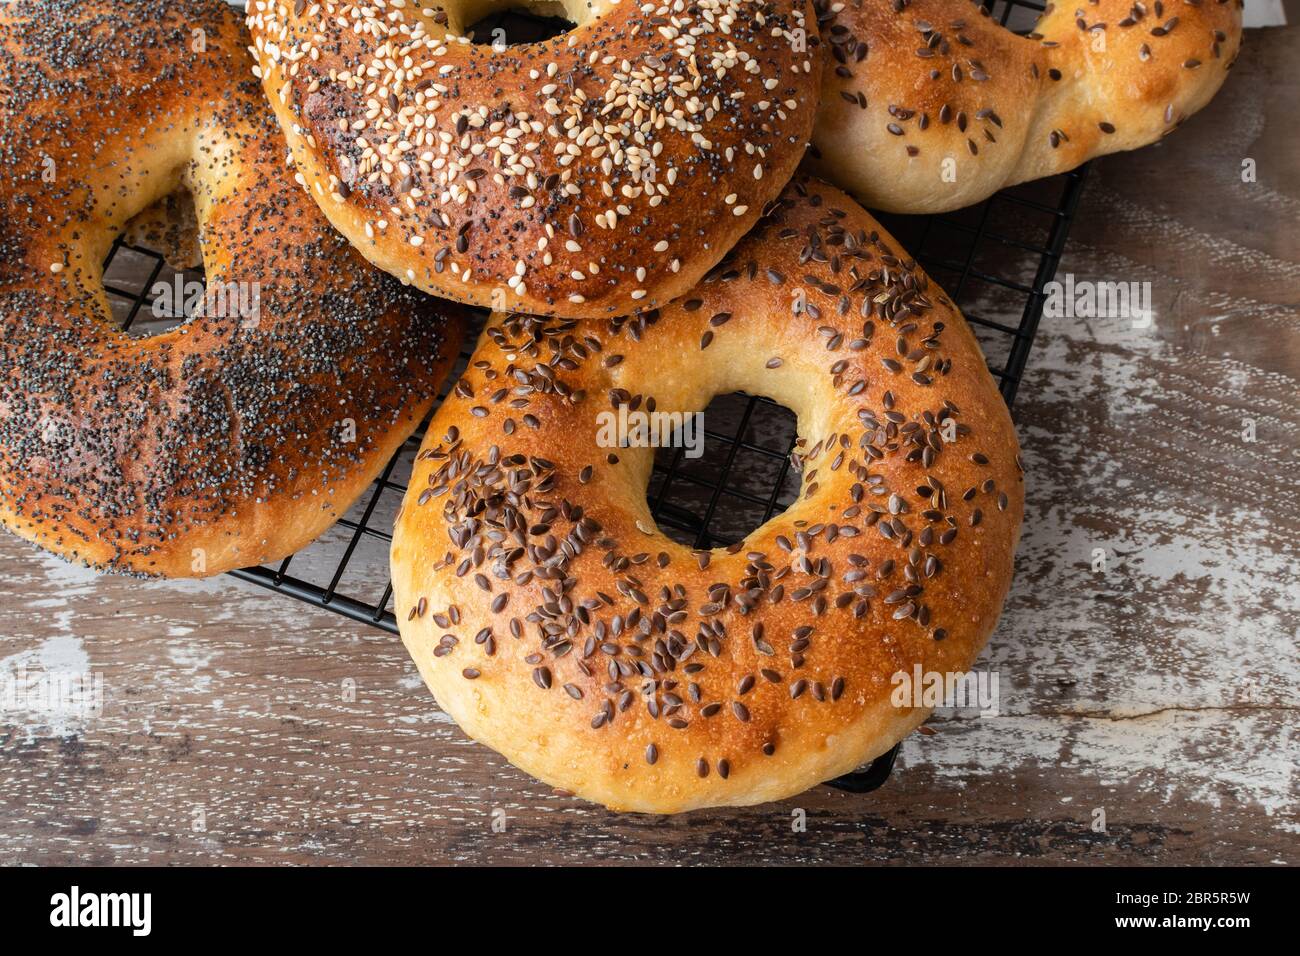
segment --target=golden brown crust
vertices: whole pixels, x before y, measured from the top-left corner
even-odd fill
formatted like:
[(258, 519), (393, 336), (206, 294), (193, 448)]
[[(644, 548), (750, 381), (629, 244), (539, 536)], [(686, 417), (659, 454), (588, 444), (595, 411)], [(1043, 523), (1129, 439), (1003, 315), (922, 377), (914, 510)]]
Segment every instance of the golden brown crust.
[[(438, 305), (369, 268), (327, 224), (284, 168), (284, 146), (257, 84), (248, 78), (247, 33), (230, 9), (220, 1), (24, 0), (0, 6), (0, 326), (0, 516), (7, 528), (65, 557), (106, 569), (151, 575), (196, 576), (276, 559), (293, 552), (337, 519), (418, 424), (453, 356), (460, 319), (446, 320)], [(195, 196), (210, 294), (201, 315), (163, 334), (137, 340), (113, 328), (100, 267), (116, 235), (138, 211), (182, 184)]]
[(1241, 43), (1241, 0), (1096, 0), (1050, 3), (1029, 37), (1019, 37), (996, 23), (976, 1), (940, 0), (816, 0), (823, 34), (830, 47), (814, 139), (815, 169), (872, 208), (911, 213), (946, 211), (979, 202), (1006, 186), (1070, 170), (1088, 159), (1153, 143), (1208, 103), (1225, 79)]
[(331, 221), (375, 264), (426, 291), (491, 308), (570, 316), (605, 316), (653, 307), (684, 293), (744, 234), (793, 173), (808, 144), (820, 84), (821, 62), (809, 0), (701, 0), (690, 5), (608, 1), (568, 4), (578, 27), (557, 39), (495, 51), (455, 36), (492, 4), (445, 1), (451, 31), (413, 7), (251, 0), (248, 11), (262, 78), (307, 183)]
[[(632, 320), (558, 320), (494, 315), (462, 380), (434, 417), (399, 514), (391, 553), (395, 601), (404, 641), (441, 706), (470, 734), (550, 784), (618, 809), (659, 812), (778, 799), (838, 775), (885, 751), (926, 716), (926, 709), (891, 706), (892, 674), (913, 670), (952, 672), (967, 670), (994, 626), (1009, 583), (1024, 499), (1014, 430), (972, 333), (955, 308), (865, 211), (831, 186), (798, 176), (771, 212), (685, 299)], [(695, 553), (657, 532), (645, 498), (653, 450), (598, 446), (598, 414), (624, 407), (668, 413), (702, 410), (713, 395), (736, 390), (767, 395), (798, 414), (803, 485), (797, 502), (734, 548)]]

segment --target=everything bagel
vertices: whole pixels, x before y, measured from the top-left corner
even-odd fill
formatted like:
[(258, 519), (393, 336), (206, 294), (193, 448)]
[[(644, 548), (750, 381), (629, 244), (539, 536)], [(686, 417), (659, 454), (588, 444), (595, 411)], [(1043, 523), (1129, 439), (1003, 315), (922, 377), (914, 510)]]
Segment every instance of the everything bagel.
[(992, 19), (982, 3), (951, 0), (817, 0), (819, 19), (830, 49), (814, 140), (815, 169), (872, 208), (907, 213), (941, 212), (977, 203), (1008, 185), (1065, 172), (1096, 156), (1141, 147), (1161, 138), (1207, 104), (1225, 80), (1240, 48), (1242, 0), (1096, 0), (1049, 3), (1030, 36), (1017, 36)]
[[(512, 314), (493, 316), (462, 379), (433, 419), (396, 524), (391, 572), (402, 638), (439, 703), (467, 733), (545, 782), (616, 809), (665, 812), (780, 799), (852, 769), (888, 749), (924, 719), (929, 709), (891, 705), (892, 674), (966, 671), (992, 630), (1007, 590), (1024, 504), (1014, 429), (975, 339), (954, 306), (868, 214), (833, 187), (799, 176), (752, 232), (684, 298), (633, 319), (564, 321)], [(672, 414), (702, 410), (714, 395), (738, 390), (768, 396), (797, 412), (802, 486), (797, 502), (732, 548), (693, 552), (657, 531), (646, 500), (653, 449), (599, 446), (598, 415), (623, 406)]]
[[(0, 152), (0, 521), (12, 531), (60, 555), (104, 569), (150, 575), (198, 576), (281, 558), (304, 545), (340, 516), (419, 422), (448, 367), (461, 327), (427, 300), (371, 268), (332, 230), (286, 169), (284, 142), (249, 70), (248, 37), (236, 15), (219, 1), (23, 0), (0, 6)], [(182, 185), (193, 194), (209, 291), (197, 317), (158, 336), (135, 340), (112, 326), (101, 266), (116, 236), (135, 214)]]
[(250, 0), (248, 14), (261, 76), (310, 190), (334, 225), (373, 263), (423, 290), (488, 308), (577, 317), (609, 316), (652, 308), (685, 292), (743, 235), (793, 174), (811, 134), (822, 70), (809, 0), (697, 0), (564, 2), (576, 29), (552, 40), (497, 50), (464, 39), (469, 24), (500, 5), (486, 0), (442, 0), (439, 5)]

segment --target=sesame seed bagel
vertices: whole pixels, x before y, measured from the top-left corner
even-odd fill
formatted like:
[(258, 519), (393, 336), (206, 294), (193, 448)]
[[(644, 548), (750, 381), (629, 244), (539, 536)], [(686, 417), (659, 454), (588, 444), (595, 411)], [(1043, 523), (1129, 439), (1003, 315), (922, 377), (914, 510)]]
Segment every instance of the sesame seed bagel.
[(1018, 36), (1000, 25), (977, 0), (817, 0), (823, 36), (830, 46), (814, 140), (814, 168), (872, 208), (909, 213), (941, 212), (977, 203), (1004, 187), (1070, 170), (1092, 158), (1154, 143), (1207, 104), (1223, 83), (1241, 45), (1242, 0), (1096, 0), (1050, 3), (1029, 36)]
[[(815, 24), (809, 0), (667, 0), (566, 0), (561, 6), (576, 28), (555, 39), (500, 49), (470, 43), (463, 35), (478, 18), (504, 5), (490, 0), (443, 0), (438, 4), (250, 0), (248, 9), (260, 74), (306, 181), (332, 223), (373, 263), (425, 291), (494, 309), (576, 317), (619, 315), (656, 306), (686, 292), (744, 235), (794, 172), (810, 138), (821, 79)], [(523, 4), (552, 12), (560, 3)]]
[[(866, 212), (835, 188), (800, 175), (747, 237), (685, 298), (634, 319), (568, 321), (494, 314), (459, 385), (434, 416), (396, 523), (391, 564), (401, 636), (437, 701), (466, 732), (543, 781), (615, 809), (663, 813), (781, 799), (851, 770), (887, 750), (930, 712), (891, 704), (894, 673), (967, 671), (992, 630), (1007, 590), (1024, 504), (1014, 429), (973, 335), (955, 307)], [(658, 532), (645, 498), (654, 450), (643, 447), (601, 447), (599, 415), (624, 407), (672, 414), (700, 411), (714, 395), (738, 390), (767, 396), (797, 412), (802, 486), (796, 503), (731, 548), (695, 552)]]
[[(423, 417), (451, 360), (461, 326), (435, 303), (369, 267), (329, 225), (285, 169), (285, 146), (258, 85), (248, 75), (247, 34), (239, 17), (218, 0), (22, 0), (0, 6), (0, 393), (0, 521), (12, 531), (62, 556), (103, 569), (147, 575), (200, 576), (284, 557), (312, 539), (341, 515)], [(208, 286), (197, 316), (150, 338), (132, 338), (113, 325), (101, 267), (116, 237), (135, 214), (182, 186), (193, 195)]]

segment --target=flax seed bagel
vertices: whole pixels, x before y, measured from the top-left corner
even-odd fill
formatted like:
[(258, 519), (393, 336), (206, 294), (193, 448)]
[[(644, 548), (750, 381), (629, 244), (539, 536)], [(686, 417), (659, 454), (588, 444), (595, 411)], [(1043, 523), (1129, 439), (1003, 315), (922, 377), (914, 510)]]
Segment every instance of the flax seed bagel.
[[(283, 557), (310, 541), (342, 513), (421, 420), (449, 363), (460, 326), (442, 307), (371, 268), (329, 226), (286, 169), (284, 143), (257, 84), (248, 76), (247, 35), (239, 18), (220, 0), (22, 0), (0, 6), (0, 480), (0, 523), (58, 555), (104, 569), (150, 575), (199, 576)], [(131, 216), (182, 185), (193, 194), (209, 291), (198, 317), (152, 338), (135, 339), (113, 327), (100, 264)], [(225, 291), (251, 291), (240, 310), (222, 304)]]
[(1161, 138), (1207, 104), (1225, 80), (1240, 48), (1242, 0), (1095, 0), (1049, 3), (1029, 36), (1018, 36), (994, 21), (979, 0), (817, 0), (822, 33), (830, 48), (813, 142), (818, 159), (812, 166), (872, 208), (911, 213), (946, 211), (980, 201), (1008, 185), (1065, 172), (1096, 156), (1141, 147)]
[[(967, 670), (991, 631), (1007, 591), (1024, 503), (1013, 425), (973, 336), (956, 309), (869, 215), (834, 187), (800, 176), (744, 240), (683, 299), (634, 319), (562, 321), (513, 314), (493, 316), (464, 375), (431, 423), (396, 524), (391, 564), (401, 636), (437, 701), (466, 732), (543, 781), (616, 809), (662, 813), (783, 798), (852, 769), (889, 749), (929, 713), (890, 705), (895, 672)], [(671, 413), (700, 411), (714, 395), (738, 390), (769, 396), (797, 413), (802, 487), (797, 502), (732, 548), (693, 552), (657, 531), (645, 498), (654, 449), (598, 447), (597, 415), (622, 405)]]
[(373, 263), (425, 291), (494, 309), (579, 317), (609, 316), (653, 307), (690, 289), (748, 229), (793, 173), (810, 137), (822, 72), (809, 0), (668, 0), (570, 0), (522, 4), (550, 12), (562, 7), (576, 28), (552, 40), (500, 49), (470, 44), (463, 34), (480, 17), (503, 4), (487, 0), (441, 0), (436, 4), (291, 0), (249, 0), (248, 11), (260, 74), (307, 184), (331, 221)]

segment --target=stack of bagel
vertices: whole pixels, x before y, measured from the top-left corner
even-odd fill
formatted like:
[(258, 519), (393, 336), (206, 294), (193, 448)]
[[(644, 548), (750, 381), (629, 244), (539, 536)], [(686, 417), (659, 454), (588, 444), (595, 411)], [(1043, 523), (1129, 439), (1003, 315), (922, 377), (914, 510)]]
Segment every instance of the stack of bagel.
[[(1049, 6), (1028, 36), (1013, 35), (970, 0), (425, 0), (248, 0), (245, 17), (218, 0), (20, 0), (0, 7), (0, 324), (0, 522), (49, 551), (100, 569), (150, 576), (199, 576), (284, 558), (339, 518), (430, 411), (467, 328), (467, 306), (491, 309), (467, 367), (431, 420), (394, 531), (390, 565), (402, 638), (438, 703), (468, 733), (546, 783), (615, 809), (664, 813), (785, 798), (884, 753), (928, 716), (928, 706), (891, 700), (895, 673), (967, 671), (993, 629), (1009, 586), (1024, 502), (1016, 434), (972, 333), (951, 301), (862, 206), (916, 214), (961, 208), (1008, 186), (1157, 140), (1207, 103), (1225, 79), (1241, 41), (1241, 0), (1100, 0)], [(602, 439), (601, 415), (628, 409), (687, 415), (736, 390), (769, 397), (798, 414), (798, 501), (730, 548), (691, 550), (658, 531), (645, 500), (654, 449)], [(208, 290), (195, 316), (158, 337), (135, 339), (111, 327), (101, 265), (114, 240), (144, 211), (182, 187), (192, 193)], [(565, 16), (572, 29), (526, 46), (470, 42), (476, 22), (511, 5)]]

